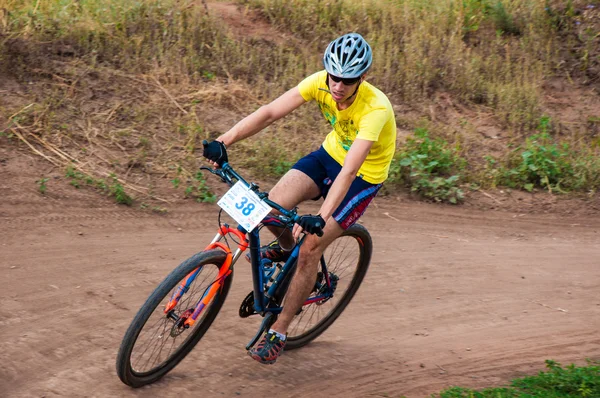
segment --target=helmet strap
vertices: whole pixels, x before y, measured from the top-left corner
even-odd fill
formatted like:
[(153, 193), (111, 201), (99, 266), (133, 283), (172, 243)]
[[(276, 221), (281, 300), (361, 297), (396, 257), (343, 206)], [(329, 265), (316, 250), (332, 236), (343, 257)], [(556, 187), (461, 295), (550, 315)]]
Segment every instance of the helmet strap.
[[(355, 90), (352, 95), (347, 99), (349, 99), (356, 95), (361, 84), (362, 84), (363, 80), (362, 78), (361, 80), (359, 80), (358, 84)], [(331, 90), (329, 84), (329, 79), (330, 78), (326, 77), (326, 85), (329, 90)]]

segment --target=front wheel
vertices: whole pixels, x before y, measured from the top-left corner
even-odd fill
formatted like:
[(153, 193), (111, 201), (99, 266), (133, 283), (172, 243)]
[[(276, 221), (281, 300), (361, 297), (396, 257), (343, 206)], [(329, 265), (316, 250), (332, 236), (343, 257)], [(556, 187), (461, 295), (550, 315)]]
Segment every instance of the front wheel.
[[(288, 335), (285, 349), (289, 350), (302, 347), (319, 336), (338, 318), (354, 296), (363, 280), (369, 266), (372, 253), (372, 239), (366, 228), (355, 223), (339, 237), (330, 244), (325, 251), (321, 260), (325, 265), (334, 289), (333, 296), (329, 299), (305, 305), (295, 317), (288, 329)], [(311, 297), (322, 294), (324, 283), (324, 276), (322, 266)]]
[[(221, 250), (211, 250), (198, 253), (182, 263), (168, 275), (149, 297), (135, 316), (122, 341), (117, 358), (117, 373), (122, 382), (132, 387), (140, 387), (154, 382), (162, 377), (176, 366), (191, 350), (199, 341), (211, 325), (222, 306), (232, 282), (232, 274), (225, 278), (220, 289), (191, 327), (185, 328), (185, 321), (191, 314), (204, 295), (213, 285), (226, 258), (226, 253)], [(195, 276), (175, 306), (165, 314), (166, 306), (188, 276), (196, 270)]]

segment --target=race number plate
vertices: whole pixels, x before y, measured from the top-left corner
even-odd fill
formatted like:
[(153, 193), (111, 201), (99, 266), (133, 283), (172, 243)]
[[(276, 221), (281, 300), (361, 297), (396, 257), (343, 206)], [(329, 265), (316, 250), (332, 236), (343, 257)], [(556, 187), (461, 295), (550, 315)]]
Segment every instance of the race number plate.
[(252, 231), (263, 219), (270, 211), (272, 208), (260, 200), (260, 198), (240, 181), (239, 181), (216, 203), (225, 211), (248, 232)]

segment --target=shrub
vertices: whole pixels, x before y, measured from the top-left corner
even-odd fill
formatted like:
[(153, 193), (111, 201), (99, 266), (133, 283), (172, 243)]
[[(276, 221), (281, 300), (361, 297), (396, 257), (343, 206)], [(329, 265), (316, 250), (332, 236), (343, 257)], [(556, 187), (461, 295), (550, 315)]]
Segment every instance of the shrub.
[(600, 160), (597, 149), (588, 147), (582, 144), (580, 148), (573, 148), (566, 142), (558, 142), (548, 133), (549, 119), (543, 118), (538, 129), (542, 131), (527, 138), (524, 144), (511, 151), (506, 162), (502, 164), (492, 157), (486, 157), (488, 164), (488, 177), (494, 180), (496, 184), (531, 191), (536, 187), (546, 189), (551, 192), (563, 193), (567, 191), (579, 191), (586, 190), (595, 192), (600, 185)]
[(436, 201), (449, 202), (455, 204), (463, 200), (463, 192), (458, 186), (461, 176), (455, 173), (464, 169), (467, 162), (458, 155), (456, 149), (449, 148), (447, 142), (439, 138), (431, 139), (426, 129), (421, 128), (415, 130), (414, 137), (408, 138), (404, 147), (395, 155), (390, 170), (390, 182), (399, 182), (411, 188), (411, 191)]

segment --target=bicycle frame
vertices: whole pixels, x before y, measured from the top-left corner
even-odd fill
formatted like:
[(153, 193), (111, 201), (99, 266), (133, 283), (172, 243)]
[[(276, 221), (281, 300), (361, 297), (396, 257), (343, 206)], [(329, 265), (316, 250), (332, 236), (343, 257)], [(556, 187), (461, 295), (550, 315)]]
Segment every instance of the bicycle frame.
[[(226, 253), (226, 259), (220, 268), (217, 276), (195, 306), (193, 313), (184, 322), (184, 327), (192, 327), (197, 319), (221, 288), (226, 278), (230, 276), (233, 271), (233, 267), (237, 260), (246, 249), (250, 249), (251, 266), (253, 283), (254, 311), (264, 317), (269, 313), (276, 315), (282, 311), (282, 306), (269, 306), (271, 298), (276, 294), (278, 287), (282, 285), (286, 277), (293, 269), (297, 261), (304, 238), (295, 246), (286, 263), (275, 270), (276, 274), (267, 276), (266, 267), (267, 262), (263, 262), (260, 257), (260, 245), (259, 228), (249, 232), (240, 226), (233, 228), (226, 224), (222, 224), (215, 238), (204, 250), (220, 249)], [(182, 282), (165, 307), (164, 313), (168, 315), (187, 291), (202, 269), (198, 268), (190, 273)], [(285, 209), (276, 203), (264, 197), (264, 201), (273, 208), (292, 220), (296, 220), (295, 212)], [(233, 254), (229, 246), (219, 241), (228, 234), (232, 234), (239, 239), (235, 253)], [(331, 283), (323, 255), (320, 261), (327, 286), (331, 288)], [(320, 295), (306, 300), (303, 306), (326, 299), (328, 295)], [(233, 174), (237, 179), (244, 182), (247, 186), (251, 186), (230, 168), (229, 172)], [(267, 277), (271, 283), (265, 292)], [(285, 227), (284, 223), (280, 222), (280, 226)], [(225, 164), (222, 169), (227, 169)]]
[[(252, 357), (257, 359), (255, 349), (261, 337), (284, 320), (282, 314), (291, 315), (286, 350), (300, 348), (319, 336), (338, 318), (355, 294), (366, 274), (372, 253), (372, 239), (365, 227), (356, 225), (336, 237), (317, 264), (305, 264), (309, 246), (301, 247), (305, 243), (313, 243), (312, 238), (305, 242), (305, 234), (288, 255), (270, 257), (289, 258), (285, 261), (274, 261), (264, 254), (259, 241), (273, 238), (261, 235), (265, 226), (281, 238), (280, 232), (288, 234), (302, 221), (297, 208), (285, 209), (268, 199), (268, 194), (254, 184), (247, 184), (229, 167), (225, 165), (220, 169), (209, 169), (234, 188), (229, 190), (218, 203), (236, 223), (231, 226), (224, 223), (219, 212), (218, 228), (212, 240), (203, 250), (186, 259), (165, 278), (146, 299), (126, 331), (117, 356), (117, 373), (122, 382), (132, 387), (140, 387), (158, 380), (174, 368), (196, 345), (204, 336), (221, 310), (232, 285), (234, 266), (243, 254), (249, 259), (252, 273), (252, 289), (239, 305), (239, 317), (245, 318), (255, 315), (260, 316), (260, 326), (245, 348)], [(290, 299), (298, 279), (295, 274), (307, 284), (305, 291), (310, 291), (301, 308), (292, 308)], [(322, 235), (320, 228), (317, 235)]]

